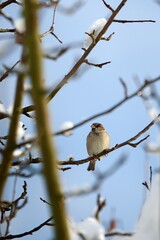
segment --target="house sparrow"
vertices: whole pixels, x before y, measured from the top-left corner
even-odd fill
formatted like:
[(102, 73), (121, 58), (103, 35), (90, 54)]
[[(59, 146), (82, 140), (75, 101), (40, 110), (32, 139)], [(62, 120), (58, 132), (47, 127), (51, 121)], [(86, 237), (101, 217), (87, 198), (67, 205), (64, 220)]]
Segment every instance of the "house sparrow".
[[(93, 156), (98, 154), (104, 150), (109, 148), (110, 140), (110, 138), (103, 125), (99, 123), (93, 123), (91, 126), (91, 130), (87, 137), (87, 143), (86, 141), (87, 151), (89, 155), (89, 156)], [(96, 159), (92, 159), (94, 160), (91, 160), (87, 169), (89, 171), (94, 171), (95, 169), (95, 167)]]

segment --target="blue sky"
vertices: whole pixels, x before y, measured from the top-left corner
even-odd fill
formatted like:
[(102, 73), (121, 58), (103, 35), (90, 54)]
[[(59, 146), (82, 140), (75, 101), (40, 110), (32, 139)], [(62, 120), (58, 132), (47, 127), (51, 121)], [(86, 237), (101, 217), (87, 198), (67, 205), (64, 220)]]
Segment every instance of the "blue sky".
[[(156, 23), (141, 23), (127, 24), (113, 23), (106, 34), (107, 36), (113, 32), (116, 32), (109, 42), (100, 42), (91, 53), (88, 58), (92, 62), (99, 63), (107, 61), (112, 62), (101, 69), (92, 67), (79, 77), (70, 80), (68, 84), (63, 87), (49, 105), (51, 116), (53, 123), (53, 130), (59, 130), (62, 123), (69, 120), (76, 124), (80, 121), (94, 114), (108, 109), (123, 98), (123, 88), (119, 80), (121, 77), (127, 85), (129, 94), (133, 92), (137, 89), (134, 79), (138, 78), (143, 84), (143, 80), (147, 78), (156, 78), (159, 74), (159, 62), (160, 50), (159, 46), (160, 38), (160, 24), (159, 20), (160, 12), (160, 7), (155, 1), (143, 0), (137, 0), (133, 1), (129, 0), (116, 19), (128, 19), (132, 20), (143, 19), (149, 19), (156, 20)], [(107, 205), (101, 214), (102, 221), (106, 226), (109, 221), (115, 208), (115, 216), (118, 220), (119, 227), (127, 231), (132, 231), (133, 227), (137, 220), (144, 200), (145, 192), (142, 182), (148, 180), (150, 164), (154, 167), (158, 165), (158, 157), (146, 156), (142, 144), (135, 149), (127, 146), (111, 153), (105, 158), (98, 162), (97, 167), (100, 171), (106, 170), (119, 159), (122, 154), (127, 154), (128, 158), (127, 163), (111, 177), (104, 182), (98, 191), (89, 195), (78, 197), (73, 197), (67, 201), (67, 207), (69, 214), (69, 218), (79, 221), (93, 214), (96, 203), (97, 192), (107, 199)], [(71, 155), (77, 159), (87, 158), (86, 145), (86, 137), (90, 129), (91, 122), (99, 122), (105, 125), (111, 139), (111, 147), (118, 143), (120, 143), (133, 136), (145, 127), (151, 120), (142, 100), (138, 97), (135, 97), (110, 114), (98, 118), (90, 122), (75, 130), (73, 135), (69, 137), (59, 136), (55, 138), (59, 160), (64, 160)], [(48, 86), (52, 86), (63, 78), (83, 52), (81, 49), (85, 35), (84, 33), (88, 28), (96, 19), (109, 16), (110, 12), (105, 7), (101, 1), (92, 0), (85, 3), (75, 14), (69, 15), (64, 15), (57, 10), (55, 24), (55, 32), (62, 41), (64, 45), (76, 41), (81, 42), (80, 47), (72, 50), (56, 61), (46, 60), (44, 62), (45, 79)], [(14, 233), (25, 231), (36, 225), (48, 217), (48, 212), (45, 205), (39, 201), (39, 197), (46, 198), (45, 185), (40, 177), (38, 175), (32, 179), (28, 180), (28, 189), (29, 203), (24, 210), (20, 212), (12, 228)], [(94, 173), (86, 172), (87, 164), (71, 168), (71, 170), (59, 174), (65, 190), (92, 184), (95, 179)], [(15, 80), (15, 76), (13, 76), (11, 81), (2, 82), (0, 92), (1, 100), (7, 107), (11, 104), (14, 92), (13, 88)], [(40, 15), (40, 30), (43, 32), (49, 29), (52, 18), (52, 11), (48, 9), (44, 9)], [(7, 58), (3, 58), (3, 63), (12, 64), (19, 59), (20, 46), (15, 46), (16, 50)], [(49, 35), (42, 42), (42, 46), (47, 49), (60, 45), (55, 38)], [(150, 135), (149, 141), (157, 141), (158, 133), (156, 126), (153, 126), (145, 136), (149, 133)], [(27, 132), (31, 133), (34, 127), (26, 117), (22, 118), (27, 127)], [(32, 239), (38, 239), (39, 236), (46, 236), (48, 228), (32, 236)], [(13, 7), (18, 10), (17, 6), (13, 5), (5, 11), (11, 12)], [(18, 186), (21, 187), (23, 179), (18, 180)], [(21, 15), (16, 12), (13, 15), (17, 18)], [(62, 1), (61, 4), (67, 5), (68, 1)], [(120, 1), (114, 1), (115, 8)], [(26, 98), (24, 104), (27, 104), (30, 99)], [(5, 135), (4, 126), (1, 132)], [(112, 1), (108, 1), (114, 8)], [(158, 89), (160, 84), (156, 84)], [(73, 1), (69, 1), (72, 5)], [(0, 126), (2, 129), (2, 122)]]

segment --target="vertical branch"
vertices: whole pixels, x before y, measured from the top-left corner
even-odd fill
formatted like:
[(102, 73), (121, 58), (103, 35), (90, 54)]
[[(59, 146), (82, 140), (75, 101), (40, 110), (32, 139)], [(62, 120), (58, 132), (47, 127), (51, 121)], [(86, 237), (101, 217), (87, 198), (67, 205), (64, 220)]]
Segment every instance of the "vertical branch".
[(44, 174), (47, 188), (50, 200), (52, 210), (55, 222), (56, 238), (58, 240), (69, 240), (69, 231), (68, 231), (65, 207), (62, 193), (57, 171), (56, 151), (53, 142), (51, 138), (50, 129), (49, 117), (45, 95), (45, 88), (43, 79), (42, 62), (42, 53), (40, 47), (40, 42), (38, 36), (38, 29), (37, 4), (37, 0), (26, 0), (25, 3), (26, 32), (26, 45), (28, 49), (29, 71), (32, 84), (33, 88), (32, 95), (35, 106), (38, 136), (40, 149), (44, 160)]
[[(24, 85), (25, 76), (25, 72), (21, 71), (23, 72), (19, 72), (17, 80), (17, 84), (16, 88), (14, 104), (13, 109), (13, 111), (10, 124), (8, 138), (5, 149), (3, 153), (2, 164), (1, 163), (0, 174), (0, 201), (2, 198), (2, 196), (4, 188), (8, 173), (11, 163), (13, 152), (15, 148), (16, 142), (16, 135), (18, 124), (19, 118), (21, 111), (21, 105), (23, 97), (24, 91), (23, 87)], [(23, 50), (21, 61), (22, 64), (25, 64), (26, 60), (26, 58)]]

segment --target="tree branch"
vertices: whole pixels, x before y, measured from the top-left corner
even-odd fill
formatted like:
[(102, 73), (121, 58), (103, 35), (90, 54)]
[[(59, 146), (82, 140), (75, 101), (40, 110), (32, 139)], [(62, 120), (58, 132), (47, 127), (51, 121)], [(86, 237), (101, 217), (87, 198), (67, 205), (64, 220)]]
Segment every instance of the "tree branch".
[[(14, 103), (12, 116), (9, 129), (9, 133), (6, 146), (3, 152), (3, 156), (0, 171), (0, 200), (1, 200), (5, 184), (8, 174), (9, 169), (11, 164), (13, 151), (14, 151), (16, 143), (16, 134), (18, 126), (19, 117), (21, 113), (21, 105), (23, 97), (24, 92), (23, 89), (25, 77), (25, 73), (23, 72), (22, 72), (18, 74), (16, 90)], [(24, 65), (26, 61), (26, 57), (23, 51), (22, 55), (22, 59), (21, 61)]]
[(67, 130), (59, 131), (55, 132), (54, 135), (59, 136), (57, 135), (61, 135), (68, 131), (73, 130), (92, 120), (94, 119), (110, 113), (120, 106), (124, 103), (136, 96), (140, 96), (142, 95), (142, 91), (147, 87), (152, 84), (157, 83), (155, 82), (160, 81), (160, 76), (157, 77), (157, 78), (150, 80), (146, 80), (142, 86), (137, 90), (133, 93), (127, 96), (126, 97), (126, 93), (124, 97), (124, 98), (108, 109), (106, 110), (91, 116), (88, 118), (76, 124), (71, 128), (65, 129)]
[(109, 61), (102, 63), (97, 64), (89, 62), (88, 59), (85, 59), (84, 63), (88, 64), (88, 65), (100, 68), (104, 67), (103, 66), (108, 64), (112, 62)]
[(113, 22), (122, 23), (154, 23), (157, 21), (153, 20), (120, 20), (114, 19)]
[(0, 9), (2, 9), (6, 7), (12, 3), (17, 3), (16, 0), (8, 0), (6, 1), (1, 3), (0, 5)]
[(128, 96), (128, 89), (126, 84), (122, 78), (120, 78), (120, 81), (123, 87), (124, 91), (124, 97), (127, 98)]
[[(52, 91), (48, 96), (46, 100), (48, 102), (52, 100), (52, 99), (68, 81), (76, 72), (80, 67), (83, 63), (89, 54), (95, 46), (99, 41), (104, 34), (108, 29), (112, 23), (115, 17), (124, 6), (126, 4), (127, 0), (122, 0), (118, 7), (116, 9), (112, 14), (108, 20), (104, 27), (98, 35), (94, 41), (84, 53), (72, 68), (64, 77)], [(27, 112), (35, 110), (35, 106), (34, 105), (30, 105), (30, 106), (23, 108), (23, 114), (25, 114)]]
[(4, 66), (6, 70), (0, 77), (0, 82), (2, 82), (5, 78), (9, 77), (8, 76), (12, 71), (19, 62), (20, 64), (20, 60), (18, 61), (11, 67), (10, 68), (5, 65), (2, 66)]
[(114, 9), (107, 3), (105, 2), (107, 1), (102, 0), (105, 6), (112, 12), (114, 12)]
[(13, 239), (17, 238), (21, 238), (29, 235), (34, 235), (32, 234), (38, 231), (49, 223), (53, 218), (54, 217), (51, 217), (49, 218), (45, 221), (36, 227), (30, 230), (20, 234), (10, 235), (12, 234), (2, 237), (0, 237), (0, 240)]
[[(124, 98), (110, 108), (104, 111), (91, 116), (88, 118), (76, 124), (71, 128), (69, 128), (65, 130), (58, 131), (52, 134), (55, 136), (62, 135), (66, 132), (77, 128), (94, 119), (99, 117), (110, 113), (120, 106), (124, 103), (136, 96), (142, 96), (142, 91), (147, 87), (150, 85), (155, 83), (160, 80), (160, 76), (157, 77), (157, 78), (150, 80), (146, 80), (142, 86), (137, 90), (133, 93), (130, 95), (128, 95), (126, 91), (127, 91), (126, 86), (125, 86), (124, 90), (125, 94), (124, 93)], [(28, 140), (27, 140), (16, 145), (16, 148), (18, 148), (23, 146), (28, 143), (33, 143), (38, 140), (36, 139), (38, 138), (32, 138)], [(7, 139), (8, 136), (1, 136), (0, 139)], [(4, 118), (7, 116), (1, 116)]]
[(106, 199), (101, 199), (100, 193), (99, 195), (98, 193), (97, 200), (97, 206), (94, 216), (99, 222), (99, 215), (102, 210), (106, 205)]
[(135, 234), (131, 232), (126, 233), (128, 232), (125, 233), (121, 232), (109, 232), (111, 233), (106, 233), (105, 236), (106, 237), (118, 236), (122, 236), (126, 237), (128, 236), (132, 236)]
[(143, 141), (147, 139), (149, 136), (149, 135), (141, 140), (137, 143), (132, 144), (133, 140), (134, 141), (151, 128), (155, 123), (155, 122), (159, 120), (160, 116), (160, 114), (144, 128), (133, 137), (119, 144), (117, 144), (113, 147), (109, 149), (104, 150), (100, 153), (93, 157), (89, 157), (85, 159), (79, 160), (60, 161), (58, 161), (58, 164), (63, 165), (78, 165), (83, 164), (92, 160), (96, 158), (98, 159), (103, 156), (124, 146), (128, 145), (132, 147), (135, 147)]
[[(136, 147), (141, 143), (146, 140), (149, 136), (150, 135), (148, 135), (139, 141), (135, 143), (131, 143), (134, 141), (147, 131), (159, 120), (160, 116), (160, 114), (144, 128), (133, 137), (119, 144), (117, 144), (113, 147), (109, 149), (104, 150), (100, 153), (94, 156), (95, 157), (90, 157), (83, 159), (79, 160), (75, 160), (71, 159), (67, 161), (58, 161), (56, 162), (60, 165), (78, 165), (86, 163), (96, 158), (99, 159), (100, 157), (110, 153), (111, 152), (116, 150), (124, 146), (128, 145), (135, 148)], [(28, 163), (31, 164), (39, 163), (43, 162), (43, 158), (37, 157), (39, 158), (31, 158)], [(15, 161), (17, 162), (13, 162), (13, 166), (16, 166), (21, 164), (21, 161)]]
[(39, 145), (44, 161), (43, 160), (44, 175), (49, 196), (51, 204), (52, 213), (53, 213), (56, 226), (55, 228), (57, 240), (69, 240), (69, 234), (68, 227), (66, 219), (66, 211), (57, 169), (56, 156), (56, 150), (52, 139), (50, 133), (51, 126), (49, 120), (49, 115), (47, 107), (47, 103), (45, 97), (45, 87), (43, 78), (42, 63), (42, 54), (38, 34), (38, 25), (37, 0), (26, 0), (25, 3), (26, 30), (26, 45), (28, 49), (29, 66), (29, 70), (32, 86), (32, 97), (35, 105), (36, 117), (36, 126), (37, 128)]

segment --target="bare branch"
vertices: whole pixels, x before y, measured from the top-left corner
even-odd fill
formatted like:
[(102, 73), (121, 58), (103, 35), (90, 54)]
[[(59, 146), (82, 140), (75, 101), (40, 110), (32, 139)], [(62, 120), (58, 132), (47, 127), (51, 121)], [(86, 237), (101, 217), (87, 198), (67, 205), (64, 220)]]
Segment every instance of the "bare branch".
[(100, 68), (104, 67), (103, 66), (108, 64), (112, 62), (108, 61), (103, 63), (97, 64), (89, 62), (88, 59), (85, 59), (84, 62), (85, 63), (88, 65)]
[(43, 203), (47, 203), (46, 204), (51, 206), (51, 204), (47, 201), (44, 199), (40, 197), (40, 199)]
[(17, 3), (17, 1), (15, 0), (8, 0), (6, 1), (1, 3), (0, 6), (0, 10), (4, 8), (13, 3)]
[[(0, 112), (0, 120), (7, 118), (10, 118), (11, 117), (10, 114), (9, 114), (6, 112)], [(1, 137), (0, 138), (1, 139), (6, 140), (8, 136), (3, 136)]]
[(103, 156), (124, 146), (129, 145), (133, 147), (134, 144), (134, 148), (136, 146), (146, 139), (148, 136), (144, 138), (145, 139), (139, 141), (138, 143), (132, 144), (130, 144), (134, 141), (151, 128), (155, 123), (155, 122), (159, 120), (160, 116), (160, 114), (144, 128), (133, 137), (119, 144), (117, 144), (113, 147), (111, 149), (107, 149), (105, 150), (93, 157), (89, 157), (85, 159), (79, 160), (60, 161), (58, 161), (58, 164), (65, 165), (79, 165), (90, 161), (91, 160), (95, 159), (95, 158), (99, 159), (102, 155)]
[(40, 35), (40, 38), (42, 38), (49, 34), (53, 35), (62, 45), (62, 42), (54, 32), (55, 17), (56, 13), (57, 6), (58, 2), (56, 3), (54, 3), (55, 7), (53, 12), (53, 16), (51, 26), (49, 30), (44, 33)]
[(97, 200), (97, 208), (95, 213), (94, 216), (98, 221), (99, 219), (99, 214), (106, 205), (106, 199), (101, 199), (100, 193), (99, 195), (98, 193)]
[(114, 12), (114, 10), (110, 5), (105, 2), (107, 1), (102, 0), (105, 6), (112, 12)]
[(115, 33), (116, 32), (113, 32), (107, 37), (102, 36), (101, 39), (101, 40), (110, 41), (112, 37)]
[[(107, 110), (104, 111), (96, 114), (76, 124), (71, 128), (61, 131), (56, 132), (54, 135), (60, 135), (65, 133), (66, 131), (71, 130), (72, 130), (79, 127), (84, 124), (96, 118), (107, 114), (111, 112), (120, 106), (125, 102), (131, 99), (136, 96), (142, 96), (142, 91), (147, 87), (150, 85), (155, 83), (160, 80), (160, 76), (159, 76), (154, 79), (150, 80), (145, 80), (144, 84), (137, 90), (129, 96), (126, 98), (124, 98), (116, 104)], [(30, 105), (23, 108), (22, 109), (22, 113), (25, 115), (27, 115), (27, 112), (33, 111), (35, 110), (35, 106), (34, 105)]]
[[(23, 207), (24, 207), (27, 202), (27, 197), (26, 199), (27, 191), (27, 184), (24, 180), (23, 191), (19, 197), (15, 200), (11, 202), (1, 201), (0, 204), (1, 215), (1, 219), (0, 223), (2, 224), (5, 220), (7, 223), (6, 226), (6, 232), (5, 230), (6, 234), (5, 234), (6, 236), (9, 231), (9, 230), (11, 219), (13, 219), (16, 215), (18, 211), (19, 210)], [(6, 211), (10, 211), (9, 215), (7, 217), (7, 221), (6, 221), (5, 214)], [(19, 205), (20, 200), (22, 200), (24, 201), (20, 204)]]
[(64, 45), (62, 46), (64, 47), (56, 47), (48, 49), (43, 55), (45, 57), (52, 60), (56, 60), (57, 59), (68, 51), (75, 48), (79, 48), (80, 47), (82, 43), (80, 42), (72, 42), (72, 43)]
[(149, 184), (145, 181), (146, 182), (142, 182), (142, 186), (143, 184), (147, 189), (148, 190), (150, 191), (151, 190), (152, 182), (152, 167), (150, 165), (150, 184), (148, 185)]
[(23, 190), (23, 191), (20, 197), (17, 198), (14, 202), (14, 203), (17, 207), (17, 203), (22, 199), (24, 199), (27, 194), (27, 185), (26, 181), (24, 181)]
[(113, 22), (122, 23), (154, 23), (157, 21), (153, 20), (120, 20), (114, 19)]
[(135, 234), (133, 233), (127, 232), (129, 233), (125, 232), (127, 233), (117, 232), (112, 232), (110, 233), (106, 233), (105, 236), (106, 237), (118, 236), (122, 236), (126, 237), (128, 236), (132, 236)]
[[(65, 76), (62, 80), (50, 94), (47, 98), (48, 103), (57, 93), (67, 82), (75, 73), (84, 61), (94, 47), (96, 45), (92, 44), (91, 43), (90, 47), (89, 47), (78, 61), (69, 72)], [(118, 12), (116, 12), (116, 14), (115, 13), (111, 15), (111, 16), (102, 30), (95, 40), (95, 44), (100, 40), (102, 36), (108, 28), (112, 22), (114, 18), (114, 14), (115, 16)], [(24, 108), (23, 109), (23, 114), (27, 113), (25, 112), (33, 111), (35, 107), (33, 106), (35, 105), (31, 105)], [(124, 5), (126, 1), (122, 1), (120, 5), (123, 7), (122, 5)], [(117, 11), (118, 11), (120, 10), (118, 6)], [(147, 84), (149, 83), (145, 82), (146, 85), (149, 85)]]
[(118, 13), (123, 7), (127, 1), (128, 0), (123, 0), (119, 5), (115, 11), (112, 14), (108, 20), (104, 27), (98, 35), (95, 40), (95, 44), (92, 43), (90, 46), (84, 53), (72, 68), (64, 77), (61, 81), (50, 94), (47, 98), (47, 102), (49, 102), (59, 91), (68, 81), (75, 73), (79, 68), (87, 57), (94, 47), (98, 42), (107, 30), (111, 24), (112, 24), (113, 20)]
[(1, 27), (0, 32), (1, 33), (6, 33), (15, 32), (15, 29), (2, 29)]
[(150, 190), (152, 186), (152, 167), (150, 165)]
[(34, 235), (32, 234), (38, 231), (49, 223), (53, 218), (54, 217), (51, 217), (49, 218), (45, 221), (36, 227), (30, 230), (20, 234), (10, 235), (12, 234), (2, 237), (0, 237), (0, 240), (13, 239), (17, 238), (21, 238), (25, 236), (32, 235)]
[(19, 62), (20, 64), (20, 60), (19, 60), (11, 67), (10, 68), (5, 65), (3, 65), (6, 70), (0, 77), (0, 82), (2, 82), (5, 78), (9, 77), (8, 76), (12, 71)]
[[(103, 115), (108, 114), (120, 106), (127, 101), (131, 99), (136, 96), (141, 96), (144, 89), (151, 84), (152, 84), (160, 80), (160, 77), (158, 77), (152, 80), (146, 80), (142, 86), (136, 91), (130, 95), (126, 97), (125, 97), (120, 101), (116, 104), (110, 108), (104, 111), (94, 115), (76, 124), (71, 128), (61, 131), (56, 132), (52, 135), (57, 136), (63, 134), (67, 131), (69, 131), (75, 129), (92, 120)], [(23, 142), (17, 145), (16, 147), (24, 146), (27, 143), (32, 143), (37, 140), (35, 139), (37, 138), (33, 138), (33, 139), (26, 141)], [(0, 139), (3, 139), (2, 136)], [(127, 143), (130, 144), (131, 146), (131, 143)], [(133, 147), (133, 144), (132, 145)]]
[[(96, 118), (110, 113), (120, 106), (124, 103), (136, 96), (142, 96), (142, 91), (147, 87), (150, 85), (155, 83), (160, 80), (160, 76), (156, 78), (151, 80), (146, 80), (143, 85), (139, 87), (139, 89), (130, 95), (126, 97), (126, 96), (116, 104), (111, 107), (108, 109), (104, 111), (91, 116), (88, 118), (76, 124), (72, 127), (62, 131), (58, 131), (53, 134), (55, 136), (61, 135), (65, 133), (67, 131), (73, 130), (94, 119)], [(38, 140), (36, 138), (32, 138), (32, 139), (22, 142), (16, 145), (16, 147), (21, 147), (28, 143), (32, 143)], [(34, 105), (23, 108), (26, 113), (28, 111), (30, 107), (35, 107), (33, 106)], [(7, 136), (3, 136), (5, 137), (1, 137), (0, 139), (7, 139)]]
[(128, 96), (128, 89), (126, 84), (122, 78), (120, 78), (120, 81), (122, 85), (124, 90), (124, 95), (126, 99)]
[[(95, 40), (94, 35), (95, 31), (94, 29), (92, 33), (85, 32), (85, 34), (89, 36), (91, 39), (93, 44), (95, 44)], [(86, 51), (85, 47), (84, 49), (83, 47), (82, 50)]]
[(149, 136), (148, 134), (147, 136), (142, 139), (139, 141), (135, 143), (132, 143), (128, 142), (128, 146), (129, 145), (134, 148), (135, 148), (142, 142), (146, 140)]
[(66, 47), (61, 49), (56, 53), (52, 54), (53, 53), (46, 53), (45, 52), (44, 57), (52, 60), (57, 60), (58, 58), (69, 50), (70, 49)]
[[(0, 200), (2, 197), (3, 191), (7, 177), (8, 173), (12, 160), (14, 148), (16, 144), (16, 134), (18, 126), (18, 123), (21, 112), (21, 105), (23, 97), (24, 91), (23, 92), (26, 74), (24, 73), (19, 73), (17, 77), (17, 83), (16, 87), (14, 103), (12, 116), (9, 129), (9, 135), (5, 149), (3, 153), (3, 156), (1, 164), (0, 173)], [(24, 65), (26, 62), (26, 55), (23, 53), (25, 52), (23, 48), (22, 56), (21, 60)]]
[(147, 189), (148, 190), (150, 191), (150, 189), (147, 182), (145, 181), (146, 182), (142, 182), (142, 186), (143, 184)]
[(43, 159), (39, 157), (35, 158), (30, 158), (24, 161), (17, 160), (17, 161), (12, 162), (12, 168), (13, 166), (17, 166), (22, 165), (20, 166), (32, 164), (42, 163), (43, 161)]
[(71, 169), (71, 167), (68, 167), (64, 168), (58, 168), (58, 170), (64, 171), (63, 172)]
[(150, 80), (146, 80), (142, 86), (137, 90), (133, 93), (128, 96), (126, 97), (128, 98), (125, 97), (114, 105), (108, 109), (104, 111), (91, 116), (88, 118), (76, 124), (71, 128), (66, 129), (66, 130), (56, 132), (53, 134), (57, 136), (63, 134), (67, 131), (73, 130), (92, 120), (99, 117), (110, 113), (115, 110), (115, 109), (119, 107), (126, 102), (136, 96), (140, 96), (142, 95), (142, 91), (147, 87), (152, 84), (157, 83), (155, 82), (160, 81), (160, 76), (157, 77), (157, 78)]

